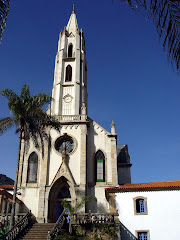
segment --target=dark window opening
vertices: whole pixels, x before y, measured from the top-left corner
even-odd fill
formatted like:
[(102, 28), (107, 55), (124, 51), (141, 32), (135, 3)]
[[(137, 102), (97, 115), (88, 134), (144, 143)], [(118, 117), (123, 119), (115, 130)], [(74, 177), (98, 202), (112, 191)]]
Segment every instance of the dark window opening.
[(143, 199), (137, 199), (136, 202), (136, 212), (139, 213), (145, 213), (146, 209), (145, 211), (145, 200)]
[(73, 45), (71, 43), (68, 48), (68, 58), (71, 58), (72, 57), (73, 49)]
[(64, 188), (63, 186), (61, 190), (58, 194), (57, 199), (71, 198), (70, 192), (68, 188), (64, 186)]
[(72, 80), (72, 68), (69, 64), (66, 68), (66, 76), (65, 81), (68, 82)]

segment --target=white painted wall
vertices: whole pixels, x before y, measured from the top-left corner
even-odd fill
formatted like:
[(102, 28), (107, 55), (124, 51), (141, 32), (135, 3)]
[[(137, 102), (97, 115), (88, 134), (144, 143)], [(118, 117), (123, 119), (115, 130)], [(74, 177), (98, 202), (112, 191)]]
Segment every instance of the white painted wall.
[(68, 126), (62, 126), (61, 132), (60, 134), (55, 131), (56, 130), (51, 130), (52, 142), (52, 147), (50, 153), (50, 157), (49, 176), (49, 184), (51, 184), (62, 162), (62, 155), (56, 151), (54, 145), (57, 138), (61, 136), (65, 133), (73, 138), (75, 142), (75, 148), (76, 148), (72, 155), (69, 155), (69, 158), (68, 165), (73, 176), (75, 180), (76, 184), (80, 184), (80, 158), (81, 160), (80, 154), (81, 132), (80, 126), (76, 125), (70, 125)]
[[(128, 228), (130, 232), (135, 235), (136, 230), (150, 230), (150, 240), (180, 240), (180, 229), (179, 225), (180, 217), (180, 191), (176, 191), (165, 191), (143, 192), (134, 192), (120, 193), (116, 193), (116, 201), (117, 207), (119, 214), (119, 220), (124, 224), (126, 228)], [(137, 197), (139, 196), (147, 197), (147, 201), (148, 215), (134, 215), (134, 207), (133, 198)], [(121, 240), (126, 240), (125, 238)]]

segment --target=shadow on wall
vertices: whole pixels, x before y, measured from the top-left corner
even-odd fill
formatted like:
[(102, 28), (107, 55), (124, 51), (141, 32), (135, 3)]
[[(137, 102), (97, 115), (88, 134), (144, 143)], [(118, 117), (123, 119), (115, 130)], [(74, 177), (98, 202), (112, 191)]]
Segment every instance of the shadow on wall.
[(121, 236), (121, 240), (139, 240), (124, 226), (120, 221), (120, 228)]

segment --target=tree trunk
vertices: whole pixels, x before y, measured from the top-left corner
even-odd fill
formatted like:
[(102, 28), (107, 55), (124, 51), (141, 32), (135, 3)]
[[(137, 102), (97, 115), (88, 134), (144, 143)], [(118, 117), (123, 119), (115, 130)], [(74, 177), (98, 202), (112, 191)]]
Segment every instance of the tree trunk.
[(10, 229), (15, 225), (15, 218), (16, 202), (17, 188), (18, 180), (19, 164), (20, 158), (21, 148), (22, 132), (21, 130), (20, 136), (19, 147), (18, 152), (18, 156), (16, 169), (16, 173), (14, 185), (13, 201), (12, 206), (11, 216)]

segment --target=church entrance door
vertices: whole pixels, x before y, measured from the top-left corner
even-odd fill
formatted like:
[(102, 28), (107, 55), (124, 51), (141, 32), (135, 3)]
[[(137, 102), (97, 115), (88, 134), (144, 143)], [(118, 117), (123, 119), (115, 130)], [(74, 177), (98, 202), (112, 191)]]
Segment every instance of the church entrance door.
[(56, 222), (59, 217), (63, 211), (64, 209), (61, 204), (63, 200), (65, 200), (69, 202), (71, 202), (71, 197), (69, 189), (69, 186), (66, 179), (63, 177), (62, 177), (55, 182), (50, 191), (49, 198), (48, 215), (48, 221), (51, 222)]
[(65, 186), (64, 185), (58, 194), (56, 201), (56, 222), (57, 220), (62, 212), (63, 212), (64, 209), (62, 205), (61, 204), (63, 200), (65, 200), (69, 202), (71, 202), (71, 198), (69, 189)]

